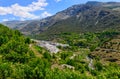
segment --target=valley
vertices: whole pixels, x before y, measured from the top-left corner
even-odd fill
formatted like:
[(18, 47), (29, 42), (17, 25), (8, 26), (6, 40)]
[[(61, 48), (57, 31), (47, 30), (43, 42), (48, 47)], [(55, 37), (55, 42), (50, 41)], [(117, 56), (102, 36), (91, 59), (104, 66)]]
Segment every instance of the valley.
[[(18, 31), (9, 29), (6, 26), (0, 25), (0, 35), (1, 33), (0, 40), (0, 58), (1, 56), (0, 63), (0, 77), (1, 79), (5, 78), (9, 78), (13, 79), (15, 78), (22, 79), (20, 78), (30, 79), (37, 78), (50, 79), (59, 78), (57, 79), (64, 78), (62, 79), (71, 78), (71, 75), (73, 79), (79, 78), (77, 79), (84, 78), (88, 79), (91, 78), (97, 79), (100, 78), (107, 78), (111, 79), (115, 77), (119, 79), (120, 73), (119, 75), (120, 70), (119, 61), (119, 37), (120, 33), (118, 31), (112, 30), (107, 30), (102, 32), (96, 33), (89, 33), (91, 32), (81, 34), (75, 33), (65, 33), (57, 34), (55, 38), (50, 41), (46, 41), (34, 39), (31, 39), (24, 36)], [(106, 52), (102, 52), (99, 51), (104, 49)], [(106, 53), (110, 50), (111, 52)], [(53, 77), (52, 73), (53, 74), (55, 75)], [(112, 44), (109, 43), (111, 42)], [(52, 74), (47, 74), (50, 73)]]
[(120, 79), (120, 10), (119, 12), (120, 7), (120, 3), (118, 2), (106, 2), (88, 1), (87, 3), (74, 5), (64, 10), (59, 12), (52, 16), (38, 20), (14, 21), (6, 21), (1, 23), (0, 26), (0, 79)]

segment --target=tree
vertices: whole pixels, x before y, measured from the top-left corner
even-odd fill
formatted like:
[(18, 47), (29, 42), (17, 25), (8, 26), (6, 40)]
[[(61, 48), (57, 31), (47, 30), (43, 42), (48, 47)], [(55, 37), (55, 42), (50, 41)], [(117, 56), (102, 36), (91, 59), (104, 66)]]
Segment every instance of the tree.
[(9, 63), (3, 63), (1, 64), (0, 62), (0, 79), (6, 79), (11, 76), (12, 71)]

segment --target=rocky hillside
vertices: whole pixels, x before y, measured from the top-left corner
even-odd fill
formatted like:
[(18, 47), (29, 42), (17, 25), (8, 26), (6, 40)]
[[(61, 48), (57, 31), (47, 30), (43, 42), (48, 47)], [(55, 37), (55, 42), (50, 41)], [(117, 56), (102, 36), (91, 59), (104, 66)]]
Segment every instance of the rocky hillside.
[(120, 65), (120, 35), (115, 36), (113, 39), (112, 39), (109, 41), (104, 43), (101, 47), (97, 48), (96, 49), (96, 50), (91, 53), (91, 57), (101, 60), (101, 62), (105, 63), (108, 62), (112, 62), (116, 63)]
[(41, 20), (23, 21), (16, 21), (6, 22), (2, 23), (10, 27), (12, 26), (12, 28), (17, 29), (24, 33), (25, 34), (29, 35), (30, 34), (42, 34), (40, 33), (46, 34), (50, 34), (50, 33), (54, 34), (64, 32), (92, 32), (101, 31), (107, 29), (115, 29), (120, 30), (120, 24), (119, 26), (120, 20), (120, 3), (114, 2), (109, 2), (105, 3), (92, 1), (91, 3), (91, 1), (84, 4), (73, 5), (72, 7), (67, 8), (67, 9), (57, 13), (54, 15), (50, 17), (45, 18)]

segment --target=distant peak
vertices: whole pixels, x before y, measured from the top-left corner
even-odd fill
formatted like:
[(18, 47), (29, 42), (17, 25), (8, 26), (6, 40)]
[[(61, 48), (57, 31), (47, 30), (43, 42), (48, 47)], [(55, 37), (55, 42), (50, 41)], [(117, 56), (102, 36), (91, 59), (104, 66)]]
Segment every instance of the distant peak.
[(107, 4), (116, 4), (120, 2), (118, 2), (107, 2)]
[(103, 2), (93, 1), (89, 1), (85, 4), (92, 5), (99, 5)]

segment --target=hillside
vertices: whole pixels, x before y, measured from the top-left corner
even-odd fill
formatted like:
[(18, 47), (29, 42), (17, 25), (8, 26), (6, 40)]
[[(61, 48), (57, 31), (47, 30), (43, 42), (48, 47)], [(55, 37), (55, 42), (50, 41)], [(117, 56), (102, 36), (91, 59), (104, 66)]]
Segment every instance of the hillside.
[[(119, 50), (120, 49), (115, 46), (118, 45), (119, 39), (119, 32), (112, 30), (106, 31), (99, 33), (86, 33), (82, 34), (74, 33), (64, 33), (58, 34), (56, 39), (51, 42), (48, 41), (42, 43), (41, 41), (34, 40), (30, 40), (30, 39), (23, 36), (20, 32), (16, 30), (12, 30), (0, 24), (0, 79), (85, 79), (112, 79), (114, 78), (119, 79), (120, 77), (120, 71), (119, 62), (115, 62), (111, 61), (104, 63), (100, 62), (104, 59), (99, 59), (94, 56), (98, 56), (94, 54), (90, 52), (95, 52), (97, 47), (101, 47), (101, 49), (107, 47), (109, 47), (109, 42), (112, 42), (113, 49), (117, 49)], [(48, 43), (52, 45), (54, 47), (53, 45), (57, 45), (61, 43), (67, 44), (70, 46), (58, 46), (56, 47), (60, 49), (60, 51), (56, 53), (51, 52), (40, 46), (39, 47), (40, 43), (44, 44)], [(113, 56), (115, 52), (110, 52), (105, 54), (105, 56), (109, 55), (111, 53)], [(116, 52), (116, 56), (119, 55), (119, 54), (120, 53)], [(51, 43), (54, 42), (55, 42), (55, 41), (60, 43)], [(119, 58), (119, 56), (118, 57), (115, 58)], [(49, 48), (48, 44), (47, 45)], [(93, 57), (91, 56), (94, 55)]]
[(120, 79), (120, 3), (118, 2), (104, 2), (90, 1), (85, 4), (82, 4), (74, 5), (64, 10), (59, 12), (54, 15), (40, 20), (18, 21), (17, 20), (11, 21), (2, 22), (2, 24), (0, 24), (0, 79)]
[(102, 31), (106, 29), (115, 29), (120, 30), (120, 24), (119, 26), (120, 18), (120, 3), (114, 2), (106, 2), (106, 3), (90, 1), (85, 4), (82, 4), (74, 5), (60, 12), (59, 12), (52, 16), (45, 18), (41, 20), (21, 21), (17, 21), (3, 22), (3, 24), (4, 24), (11, 27), (12, 25), (12, 28), (20, 30), (23, 34), (27, 35), (36, 34), (48, 35), (53, 34), (64, 32), (75, 32), (79, 33), (84, 32), (95, 32)]
[(92, 52), (90, 56), (94, 58), (100, 59), (100, 61), (104, 63), (104, 64), (108, 62), (112, 62), (116, 63), (120, 65), (120, 35), (115, 36), (112, 40), (111, 38), (111, 40), (104, 43), (101, 47), (97, 48), (96, 49), (96, 50)]

